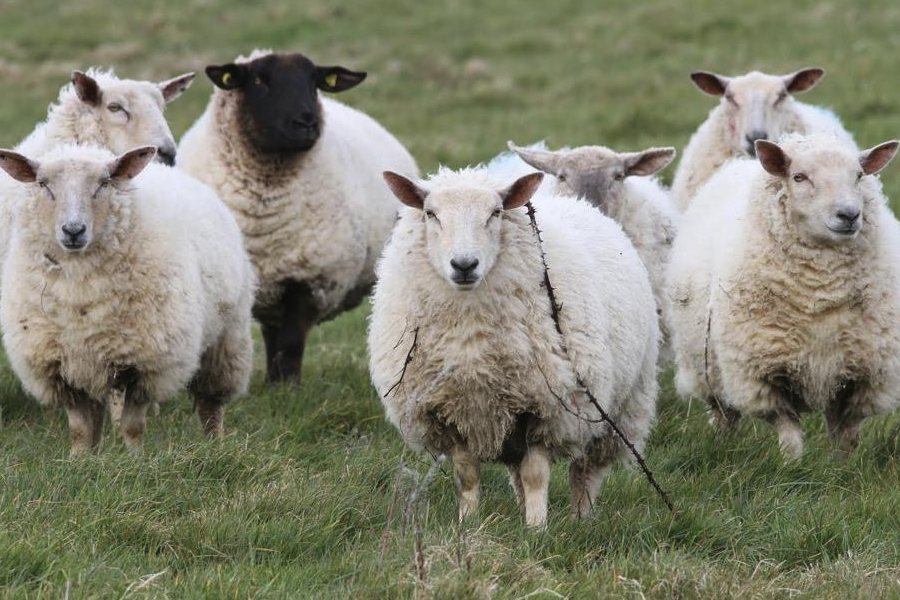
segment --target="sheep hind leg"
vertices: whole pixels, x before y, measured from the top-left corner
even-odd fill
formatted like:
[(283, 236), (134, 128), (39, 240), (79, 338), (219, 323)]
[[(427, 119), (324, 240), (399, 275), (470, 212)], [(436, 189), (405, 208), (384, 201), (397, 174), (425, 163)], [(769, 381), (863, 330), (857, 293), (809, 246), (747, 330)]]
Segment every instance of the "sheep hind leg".
[(270, 335), (266, 337), (267, 359), (267, 377), (269, 381), (293, 381), (299, 383), (301, 379), (301, 370), (307, 334), (316, 322), (318, 317), (318, 310), (315, 304), (310, 286), (306, 283), (289, 280), (282, 283), (281, 318), (278, 326), (270, 326)]
[(246, 392), (253, 367), (253, 344), (249, 324), (241, 318), (225, 329), (219, 340), (205, 351), (201, 359), (200, 367), (189, 385), (189, 390), (194, 400), (194, 408), (205, 433), (212, 437), (220, 437), (224, 435), (224, 406), (227, 401)]
[(521, 510), (524, 506), (524, 490), (520, 471), (517, 466), (508, 466), (509, 481)]
[(550, 460), (548, 451), (542, 446), (530, 446), (527, 451), (519, 467), (522, 481), (525, 501), (525, 517), (527, 526), (540, 527), (545, 525), (547, 516), (550, 473)]
[(795, 413), (779, 413), (765, 417), (776, 429), (778, 436), (779, 446), (786, 461), (796, 461), (801, 457), (804, 445), (804, 441), (799, 416)]
[(716, 396), (709, 396), (706, 401), (709, 406), (709, 423), (718, 431), (731, 431), (735, 429), (741, 418), (741, 413), (734, 409), (725, 405)]
[(825, 412), (825, 419), (830, 439), (834, 447), (836, 458), (844, 461), (857, 447), (864, 418), (852, 410), (852, 406), (857, 406), (860, 401), (854, 400), (858, 391), (853, 385), (847, 385), (843, 394), (836, 398)]
[(590, 517), (595, 502), (599, 493), (600, 486), (608, 473), (612, 465), (612, 461), (606, 461), (602, 463), (596, 463), (584, 458), (571, 461), (569, 472), (572, 514), (577, 517), (583, 519)]
[(460, 522), (476, 512), (479, 500), (480, 461), (463, 446), (457, 445), (452, 452), (452, 458), (455, 478)]

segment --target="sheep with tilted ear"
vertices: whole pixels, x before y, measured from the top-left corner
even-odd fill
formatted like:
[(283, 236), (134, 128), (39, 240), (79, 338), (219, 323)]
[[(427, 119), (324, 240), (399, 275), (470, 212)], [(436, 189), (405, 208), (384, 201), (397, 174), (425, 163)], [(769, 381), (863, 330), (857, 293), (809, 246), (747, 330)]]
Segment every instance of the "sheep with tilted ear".
[[(471, 514), (478, 506), (480, 462), (497, 460), (509, 468), (510, 480), (530, 525), (542, 525), (546, 520), (550, 460), (569, 458), (573, 513), (586, 518), (597, 497), (602, 480), (611, 467), (628, 456), (625, 447), (602, 422), (577, 381), (579, 375), (637, 449), (643, 448), (655, 413), (658, 330), (656, 308), (645, 267), (619, 226), (586, 202), (538, 191), (543, 174), (533, 172), (510, 183), (493, 177), (486, 168), (443, 170), (421, 183), (394, 173), (384, 173), (387, 184), (405, 208), (379, 263), (368, 336), (371, 375), (389, 418), (410, 446), (451, 456), (456, 476), (460, 517)], [(559, 306), (561, 337), (556, 328), (544, 279), (541, 250), (524, 206), (531, 199), (543, 237), (549, 276)]]
[(755, 140), (777, 141), (782, 135), (789, 133), (823, 133), (834, 135), (847, 142), (853, 143), (853, 138), (842, 125), (838, 117), (830, 110), (796, 101), (792, 95), (812, 89), (826, 72), (820, 68), (807, 68), (782, 76), (765, 74), (755, 71), (736, 77), (728, 77), (705, 71), (691, 73), (692, 82), (703, 92), (721, 98), (719, 103), (695, 132), (684, 151), (672, 185), (673, 200), (681, 212), (686, 211), (693, 195), (716, 170), (731, 158), (755, 156)]
[(661, 363), (673, 359), (665, 326), (664, 280), (672, 244), (677, 233), (679, 216), (669, 197), (669, 193), (653, 175), (668, 165), (675, 156), (674, 148), (651, 148), (643, 151), (620, 153), (601, 146), (589, 146), (551, 151), (536, 147), (519, 147), (509, 141), (509, 148), (527, 164), (553, 176), (553, 189), (560, 194), (583, 198), (620, 224), (633, 244), (648, 270), (659, 310), (663, 344), (660, 354)]
[(9, 361), (27, 391), (42, 403), (64, 408), (68, 414), (73, 454), (98, 446), (101, 440), (106, 408), (132, 450), (140, 449), (148, 407), (189, 386), (203, 427), (211, 435), (222, 435), (223, 404), (246, 391), (252, 366), (251, 310), (254, 288), (253, 272), (237, 224), (212, 190), (178, 170), (150, 163), (157, 150), (143, 146), (119, 156), (93, 146), (58, 146), (36, 159), (12, 151), (0, 150), (0, 167), (15, 180), (15, 220), (0, 293), (0, 324)]
[(893, 411), (900, 396), (900, 225), (888, 207), (877, 174), (895, 155), (899, 142), (891, 141), (862, 152), (853, 144), (829, 135), (804, 136), (793, 133), (778, 143), (756, 140), (757, 161), (737, 160), (725, 165), (700, 189), (685, 216), (674, 247), (668, 277), (670, 328), (676, 353), (676, 383), (679, 393), (708, 401), (714, 424), (730, 428), (742, 414), (764, 418), (776, 427), (781, 448), (786, 458), (798, 458), (804, 448), (799, 416), (806, 411), (823, 412), (833, 443), (843, 455), (857, 446), (861, 427), (866, 417)]

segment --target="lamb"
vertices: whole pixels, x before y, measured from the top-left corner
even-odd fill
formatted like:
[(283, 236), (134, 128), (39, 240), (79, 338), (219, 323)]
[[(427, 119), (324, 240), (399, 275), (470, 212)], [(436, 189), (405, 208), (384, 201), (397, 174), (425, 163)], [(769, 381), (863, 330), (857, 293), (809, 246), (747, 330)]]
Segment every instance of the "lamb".
[(207, 67), (206, 72), (216, 87), (206, 111), (180, 142), (178, 165), (215, 189), (239, 222), (260, 283), (254, 314), (261, 324), (266, 350), (267, 376), (270, 381), (299, 380), (307, 332), (316, 324), (357, 306), (374, 284), (374, 265), (397, 219), (396, 203), (379, 176), (387, 168), (414, 175), (418, 172), (415, 162), (399, 141), (368, 116), (331, 99), (320, 97), (320, 92), (341, 92), (360, 84), (367, 75), (340, 67), (319, 67), (300, 53), (275, 53), (259, 50), (230, 64)]
[(454, 172), (445, 168), (422, 184), (388, 171), (384, 177), (405, 208), (379, 263), (368, 335), (371, 377), (388, 417), (411, 447), (449, 455), (454, 463), (460, 519), (477, 509), (480, 465), (484, 461), (504, 462), (529, 526), (545, 523), (551, 458), (571, 458), (572, 511), (582, 517), (588, 516), (606, 471), (625, 457), (625, 447), (602, 423), (576, 379), (580, 377), (635, 446), (642, 449), (655, 414), (658, 332), (655, 304), (646, 270), (620, 227), (584, 201), (539, 192), (533, 199), (551, 281), (556, 293), (563, 340), (555, 326), (546, 289), (540, 249), (524, 207), (540, 184), (543, 173), (530, 173), (504, 188), (484, 167)]
[(0, 167), (21, 184), (16, 198), (16, 222), (0, 288), (0, 323), (9, 360), (27, 391), (41, 403), (63, 407), (68, 415), (73, 455), (101, 444), (106, 404), (129, 449), (140, 449), (149, 405), (168, 399), (187, 384), (204, 430), (215, 437), (223, 433), (223, 405), (246, 391), (252, 366), (251, 311), (254, 286), (252, 269), (235, 220), (208, 187), (178, 171), (161, 165), (148, 165), (157, 150), (151, 146), (141, 147), (117, 157), (105, 149), (65, 144), (49, 151), (38, 161), (8, 150), (0, 150)]
[[(36, 158), (58, 145), (75, 143), (105, 147), (118, 155), (139, 145), (153, 145), (158, 148), (157, 160), (170, 165), (174, 164), (176, 145), (163, 113), (165, 105), (179, 97), (191, 85), (195, 73), (187, 73), (159, 83), (120, 79), (111, 72), (93, 68), (85, 72), (73, 71), (71, 83), (61, 88), (57, 104), (50, 105), (47, 119), (36, 126), (32, 133), (16, 147), (16, 152)], [(12, 215), (12, 203), (4, 201), (0, 203), (0, 265), (3, 260), (8, 247)], [(15, 193), (18, 184), (4, 173), (0, 173), (0, 199), (6, 199)]]
[(889, 210), (877, 174), (897, 152), (896, 140), (859, 152), (854, 144), (826, 134), (791, 134), (778, 143), (756, 141), (757, 162), (741, 158), (726, 164), (697, 194), (683, 220), (681, 232), (675, 243), (667, 279), (671, 297), (670, 324), (676, 356), (676, 384), (679, 394), (708, 400), (714, 424), (729, 428), (743, 415), (759, 416), (776, 426), (781, 449), (788, 459), (798, 458), (804, 448), (799, 416), (806, 411), (823, 411), (831, 438), (840, 456), (856, 447), (864, 418), (895, 409), (900, 388), (900, 267), (900, 225)]
[(711, 175), (729, 159), (741, 156), (754, 157), (754, 142), (759, 139), (777, 141), (784, 133), (828, 133), (853, 144), (853, 138), (843, 127), (835, 114), (829, 110), (795, 101), (792, 94), (811, 90), (826, 72), (820, 68), (806, 68), (784, 76), (776, 76), (754, 71), (742, 76), (728, 77), (702, 71), (692, 73), (691, 78), (698, 88), (708, 94), (723, 97), (694, 134), (684, 151), (672, 185), (672, 197), (679, 210), (685, 213), (694, 194)]
[(660, 353), (660, 362), (669, 362), (673, 359), (663, 311), (667, 303), (664, 299), (665, 273), (674, 239), (677, 233), (679, 214), (671, 202), (668, 192), (652, 175), (668, 165), (675, 156), (675, 148), (653, 148), (638, 152), (619, 153), (601, 146), (587, 146), (553, 152), (533, 147), (521, 148), (509, 141), (509, 148), (530, 166), (554, 176), (555, 191), (561, 194), (583, 198), (620, 224), (637, 251), (648, 271), (659, 313), (659, 322), (663, 346)]

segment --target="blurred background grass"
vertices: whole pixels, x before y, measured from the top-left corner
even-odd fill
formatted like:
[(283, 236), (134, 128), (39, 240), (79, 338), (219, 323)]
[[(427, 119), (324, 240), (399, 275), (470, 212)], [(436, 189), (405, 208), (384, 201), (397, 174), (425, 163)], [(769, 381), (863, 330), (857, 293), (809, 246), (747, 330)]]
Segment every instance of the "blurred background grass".
[[(807, 418), (808, 453), (797, 465), (782, 464), (771, 429), (751, 421), (723, 440), (712, 436), (700, 406), (675, 401), (669, 373), (663, 373), (659, 420), (647, 459), (680, 508), (670, 516), (639, 475), (620, 468), (604, 487), (593, 520), (578, 524), (567, 517), (567, 481), (564, 467), (555, 467), (547, 532), (525, 531), (501, 468), (487, 467), (480, 516), (457, 529), (451, 470), (441, 471), (420, 514), (426, 570), (424, 580), (416, 582), (413, 530), (388, 520), (401, 446), (368, 382), (364, 342), (366, 306), (314, 331), (302, 388), (264, 385), (259, 363), (250, 396), (229, 409), (230, 436), (218, 443), (202, 439), (185, 397), (169, 403), (152, 422), (144, 456), (131, 459), (111, 436), (99, 456), (69, 462), (64, 417), (26, 398), (5, 363), (0, 373), (0, 597), (94, 598), (467, 597), (758, 597), (863, 598), (900, 595), (900, 499), (895, 416), (872, 420), (857, 454), (845, 464), (832, 461), (820, 418)], [(159, 79), (229, 60), (256, 47), (303, 51), (317, 62), (370, 71), (369, 80), (340, 98), (374, 116), (406, 143), (424, 170), (478, 163), (504, 149), (507, 138), (523, 143), (545, 138), (552, 146), (601, 143), (624, 151), (665, 144), (681, 148), (715, 102), (689, 84), (690, 70), (788, 72), (804, 66), (824, 66), (829, 75), (802, 100), (834, 108), (863, 146), (900, 136), (899, 5), (896, 1), (627, 1), (521, 0), (424, 2), (408, 0), (265, 2), (158, 0), (126, 5), (112, 0), (0, 0), (0, 146), (13, 146), (32, 129), (75, 67), (114, 66), (121, 77)], [(167, 115), (178, 137), (202, 112), (212, 86), (201, 73), (189, 93), (170, 106)], [(894, 165), (882, 175), (889, 197), (900, 197), (900, 169)], [(411, 471), (423, 473), (429, 461), (406, 456)]]

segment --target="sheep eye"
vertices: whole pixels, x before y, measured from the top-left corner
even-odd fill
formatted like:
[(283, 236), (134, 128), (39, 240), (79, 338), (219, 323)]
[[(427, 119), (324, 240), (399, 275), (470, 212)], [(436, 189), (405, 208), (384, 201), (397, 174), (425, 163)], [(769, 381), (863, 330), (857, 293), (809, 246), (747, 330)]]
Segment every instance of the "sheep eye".
[(800, 182), (807, 181), (808, 177), (804, 174), (800, 173), (793, 175), (793, 180), (798, 183)]
[(430, 219), (436, 219), (436, 217), (435, 213), (431, 210), (426, 210), (425, 213), (426, 217)]
[(500, 217), (502, 213), (502, 210), (498, 208), (493, 211), (491, 216), (497, 218), (495, 217)]
[(614, 178), (616, 181), (620, 181), (624, 180), (625, 176), (625, 173), (621, 171), (615, 173)]
[(114, 113), (119, 112), (123, 110), (123, 108), (120, 104), (116, 103), (110, 103), (107, 107), (109, 111)]
[(557, 180), (560, 182), (565, 182), (567, 178), (565, 174), (560, 173), (560, 174), (557, 175)]
[(731, 93), (726, 93), (724, 97), (730, 103), (736, 107), (738, 106), (738, 104), (735, 99), (733, 94)]
[(100, 188), (104, 188), (109, 186), (111, 182), (111, 179), (102, 179), (100, 183)]
[(860, 181), (864, 174), (862, 171), (859, 171), (857, 174), (857, 182)]

